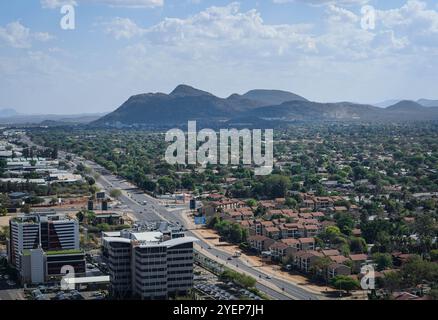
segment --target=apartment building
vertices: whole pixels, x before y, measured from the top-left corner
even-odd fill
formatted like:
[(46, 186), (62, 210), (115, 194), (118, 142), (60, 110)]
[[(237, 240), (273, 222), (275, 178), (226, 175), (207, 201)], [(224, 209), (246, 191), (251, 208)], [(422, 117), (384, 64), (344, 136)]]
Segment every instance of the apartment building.
[(261, 252), (269, 250), (269, 247), (275, 243), (276, 241), (272, 239), (262, 235), (256, 235), (248, 237), (248, 242), (250, 245), (250, 247), (258, 252)]
[(117, 236), (114, 232), (110, 234), (104, 234), (103, 241), (103, 255), (108, 265), (110, 275), (111, 291), (114, 297), (119, 298), (132, 296), (142, 299), (166, 299), (170, 296), (187, 293), (193, 286), (193, 243), (198, 239), (191, 237), (181, 237), (171, 238), (158, 231), (137, 232), (133, 231), (123, 231)]

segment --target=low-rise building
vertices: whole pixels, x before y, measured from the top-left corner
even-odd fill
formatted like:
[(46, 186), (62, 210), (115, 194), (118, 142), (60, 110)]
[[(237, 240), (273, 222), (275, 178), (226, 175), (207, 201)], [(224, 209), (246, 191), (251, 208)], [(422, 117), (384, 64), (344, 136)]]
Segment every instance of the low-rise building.
[(262, 235), (255, 235), (253, 236), (248, 237), (248, 242), (250, 245), (250, 247), (258, 252), (268, 251), (270, 246), (276, 242), (272, 239)]

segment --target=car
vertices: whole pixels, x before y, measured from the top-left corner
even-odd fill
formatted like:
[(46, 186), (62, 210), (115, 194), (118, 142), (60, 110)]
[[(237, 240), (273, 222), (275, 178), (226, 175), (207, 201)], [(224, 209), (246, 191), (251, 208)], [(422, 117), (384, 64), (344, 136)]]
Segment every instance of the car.
[(271, 279), (272, 278), (268, 275), (267, 274), (265, 278), (267, 279)]
[(230, 261), (232, 260), (232, 257), (228, 257), (227, 260)]
[(10, 286), (14, 286), (17, 284), (13, 281), (9, 280), (5, 283), (8, 283), (6, 284)]
[(100, 292), (96, 292), (92, 294), (92, 297), (103, 297), (104, 296), (103, 293)]

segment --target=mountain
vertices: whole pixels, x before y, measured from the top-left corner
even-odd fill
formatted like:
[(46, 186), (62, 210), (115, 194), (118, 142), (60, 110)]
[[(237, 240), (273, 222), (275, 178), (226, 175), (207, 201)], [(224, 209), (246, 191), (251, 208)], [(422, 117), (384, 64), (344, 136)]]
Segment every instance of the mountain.
[(308, 100), (300, 96), (293, 93), (284, 91), (276, 90), (252, 90), (241, 96), (244, 98), (260, 102), (267, 106), (272, 105), (279, 105), (285, 102), (292, 101), (308, 101)]
[(203, 97), (201, 96), (213, 97), (213, 95), (205, 91), (199, 90), (187, 85), (178, 85), (169, 95), (169, 96), (174, 97), (185, 97), (189, 96), (194, 97)]
[(158, 93), (152, 93), (136, 95), (128, 99), (125, 103), (112, 113), (107, 115), (92, 124), (97, 125), (108, 125), (112, 126), (117, 125), (156, 124), (168, 124), (168, 125), (185, 123), (189, 120), (195, 120), (222, 121), (227, 120), (235, 116), (239, 113), (249, 111), (265, 105), (269, 105), (269, 101), (282, 101), (285, 99), (305, 100), (305, 99), (289, 92), (271, 90), (257, 90), (251, 91), (243, 95), (234, 94), (225, 99), (217, 97), (210, 93), (185, 85), (178, 85), (170, 94)]
[(98, 114), (87, 114), (65, 115), (50, 115), (38, 114), (32, 115), (18, 114), (13, 116), (5, 117), (0, 117), (0, 124), (15, 125), (31, 124), (44, 125), (51, 124), (55, 122), (67, 124), (87, 124), (97, 120), (106, 114), (100, 113)]
[(386, 111), (399, 112), (404, 112), (421, 111), (419, 112), (425, 111), (425, 107), (418, 103), (413, 101), (408, 100), (404, 100), (386, 108)]
[(15, 109), (9, 108), (3, 108), (5, 109), (0, 109), (0, 118), (6, 118), (18, 115), (18, 114)]
[(398, 100), (392, 99), (394, 100), (388, 100), (373, 104), (374, 106), (382, 108), (386, 108), (395, 104), (396, 104), (402, 100)]
[(217, 126), (238, 124), (242, 126), (259, 125), (265, 127), (274, 126), (293, 121), (399, 121), (422, 120), (438, 120), (438, 108), (427, 108), (416, 102), (407, 100), (399, 101), (385, 108), (380, 108), (375, 106), (348, 102), (328, 103), (319, 103), (310, 101), (302, 97), (289, 92), (273, 90), (252, 90), (242, 95), (234, 94), (224, 99), (207, 92), (185, 85), (179, 85), (170, 94), (160, 93), (151, 93), (132, 96), (115, 111), (91, 123), (92, 126), (128, 127), (165, 127), (182, 126), (190, 120), (195, 120), (205, 125)]
[(422, 105), (422, 106), (429, 107), (438, 107), (438, 100), (421, 99), (420, 99), (416, 102), (418, 103)]
[(319, 103), (307, 101), (289, 101), (276, 106), (270, 106), (262, 107), (247, 113), (248, 116), (256, 116), (265, 120), (301, 121), (316, 120), (314, 121), (331, 120), (364, 120), (376, 117), (383, 112), (381, 108), (368, 105), (362, 105), (345, 102), (337, 103)]

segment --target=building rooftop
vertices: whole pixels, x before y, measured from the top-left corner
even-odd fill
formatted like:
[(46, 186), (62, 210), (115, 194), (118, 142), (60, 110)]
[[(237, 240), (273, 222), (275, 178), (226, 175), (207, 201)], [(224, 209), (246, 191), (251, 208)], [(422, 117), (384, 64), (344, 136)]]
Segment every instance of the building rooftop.
[(149, 232), (130, 233), (132, 241), (133, 240), (135, 240), (143, 242), (160, 242), (164, 234), (158, 231), (151, 231)]
[(46, 255), (54, 256), (52, 255), (65, 255), (76, 254), (80, 254), (85, 253), (81, 250), (73, 249), (69, 250), (64, 250), (50, 251), (45, 251)]

